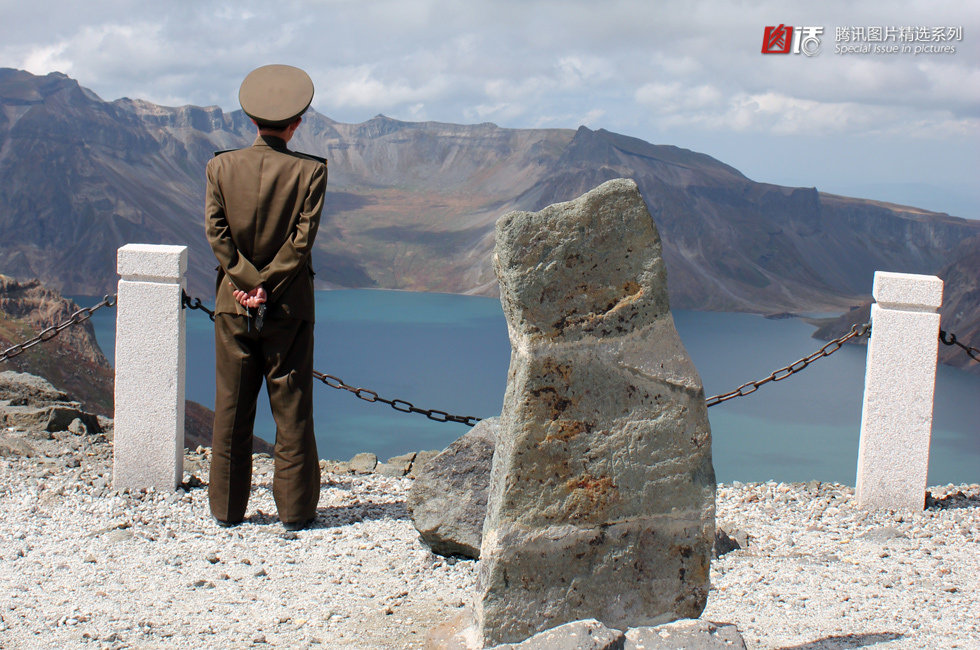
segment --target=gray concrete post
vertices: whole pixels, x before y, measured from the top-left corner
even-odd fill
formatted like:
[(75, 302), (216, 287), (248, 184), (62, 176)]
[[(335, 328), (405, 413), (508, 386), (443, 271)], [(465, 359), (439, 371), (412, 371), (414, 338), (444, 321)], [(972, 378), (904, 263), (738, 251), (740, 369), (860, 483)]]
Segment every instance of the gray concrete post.
[(920, 510), (924, 509), (931, 432), (940, 317), (936, 312), (942, 301), (943, 282), (938, 277), (895, 273), (875, 272), (873, 295), (876, 301), (871, 310), (872, 330), (867, 352), (866, 376), (857, 470), (856, 491), (859, 507), (871, 509), (878, 508)]
[(118, 249), (117, 268), (119, 275), (115, 349), (115, 397), (113, 483), (114, 488), (174, 490), (182, 478), (185, 401), (185, 318), (180, 304), (187, 263), (187, 246), (128, 244)]

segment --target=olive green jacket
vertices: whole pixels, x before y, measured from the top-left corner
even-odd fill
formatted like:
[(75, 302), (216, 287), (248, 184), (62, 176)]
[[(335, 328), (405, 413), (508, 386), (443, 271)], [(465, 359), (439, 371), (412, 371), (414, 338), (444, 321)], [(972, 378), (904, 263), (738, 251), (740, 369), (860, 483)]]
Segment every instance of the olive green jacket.
[(283, 139), (259, 135), (251, 147), (223, 153), (210, 160), (207, 166), (207, 185), (205, 202), (206, 234), (217, 260), (216, 313), (246, 314), (246, 310), (233, 297), (234, 288), (248, 291), (262, 284), (268, 293), (266, 318), (294, 318), (313, 321), (315, 313), (311, 253), (322, 210), (327, 179), (326, 163), (288, 150)]

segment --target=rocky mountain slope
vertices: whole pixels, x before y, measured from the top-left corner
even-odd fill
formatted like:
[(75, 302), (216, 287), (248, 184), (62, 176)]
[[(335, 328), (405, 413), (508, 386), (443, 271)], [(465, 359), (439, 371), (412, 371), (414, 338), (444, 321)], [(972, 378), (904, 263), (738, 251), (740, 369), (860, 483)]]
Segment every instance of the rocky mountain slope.
[[(493, 294), (497, 288), (489, 265), (494, 220), (513, 209), (537, 210), (549, 203), (571, 199), (611, 178), (625, 176), (637, 181), (662, 235), (675, 308), (768, 312), (845, 310), (868, 296), (875, 269), (933, 274), (949, 263), (955, 246), (980, 234), (980, 223), (919, 209), (825, 194), (813, 188), (789, 188), (752, 181), (733, 168), (703, 154), (667, 145), (657, 145), (599, 129), (504, 129), (491, 124), (406, 123), (379, 116), (362, 124), (344, 124), (310, 111), (293, 147), (330, 158), (329, 192), (314, 260), (319, 287), (373, 287)], [(213, 286), (213, 259), (202, 232), (203, 166), (214, 150), (248, 145), (254, 131), (240, 111), (227, 114), (215, 107), (164, 107), (126, 98), (107, 103), (60, 73), (39, 77), (22, 71), (0, 69), (0, 228), (0, 272), (19, 277), (37, 276), (64, 292), (95, 295), (113, 289), (115, 248), (126, 242), (185, 243), (190, 247), (189, 290), (207, 299)], [(969, 322), (980, 322), (975, 308)]]
[[(37, 344), (20, 354), (0, 363), (0, 372), (14, 371), (43, 378), (64, 393), (58, 400), (77, 400), (80, 406), (95, 415), (113, 417), (114, 371), (98, 345), (90, 322), (86, 321), (66, 329), (53, 339)], [(37, 280), (18, 281), (0, 274), (0, 352), (34, 337), (43, 329), (66, 322), (80, 307)], [(210, 446), (214, 412), (198, 403), (188, 400), (185, 409), (185, 446), (192, 449), (200, 445)], [(256, 451), (271, 451), (271, 445), (255, 437)]]
[[(113, 400), (113, 370), (97, 344), (91, 323), (84, 322), (67, 329), (51, 340), (39, 344), (0, 364), (0, 371), (15, 370), (41, 376), (82, 403), (88, 409), (100, 415), (111, 416)], [(32, 338), (42, 330), (67, 321), (79, 306), (36, 280), (18, 281), (0, 274), (0, 351)]]
[[(939, 311), (941, 316), (940, 329), (954, 335), (958, 341), (969, 347), (980, 348), (980, 320), (977, 316), (980, 303), (980, 243), (980, 236), (963, 241), (951, 255), (952, 261), (935, 274), (944, 281), (943, 304)], [(831, 340), (848, 332), (852, 325), (869, 322), (871, 303), (870, 299), (837, 318), (822, 322), (812, 336), (824, 340)], [(973, 360), (959, 346), (939, 344), (939, 362), (961, 368), (975, 374), (980, 374), (980, 363)], [(856, 340), (858, 344), (866, 345), (867, 337)]]

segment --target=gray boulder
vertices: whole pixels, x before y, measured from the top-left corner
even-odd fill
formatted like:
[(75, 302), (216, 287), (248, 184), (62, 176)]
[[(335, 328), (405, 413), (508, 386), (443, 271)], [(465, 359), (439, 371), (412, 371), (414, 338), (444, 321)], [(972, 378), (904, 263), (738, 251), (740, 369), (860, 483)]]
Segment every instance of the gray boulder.
[(499, 418), (489, 418), (483, 420), (426, 464), (417, 474), (407, 500), (414, 524), (424, 542), (436, 553), (443, 555), (461, 555), (472, 558), (479, 558), (486, 509), (490, 470)]
[(711, 461), (711, 438), (701, 381), (676, 332), (668, 304), (666, 274), (659, 235), (634, 182), (620, 179), (608, 182), (572, 202), (552, 205), (537, 213), (513, 212), (497, 221), (494, 263), (512, 346), (510, 370), (494, 456), (482, 546), (476, 613), (483, 645), (520, 642), (545, 628), (592, 617), (610, 628), (624, 629), (698, 616), (706, 603), (714, 524), (715, 477)]
[(0, 457), (33, 457), (38, 456), (37, 450), (27, 441), (20, 437), (0, 432)]
[(700, 620), (683, 620), (654, 627), (646, 627), (630, 629), (626, 633), (625, 650), (746, 650), (745, 642), (735, 625), (724, 623), (716, 623)]
[(66, 431), (73, 421), (77, 419), (85, 425), (88, 433), (100, 433), (102, 429), (97, 416), (80, 410), (77, 403), (65, 403), (67, 404), (41, 406), (0, 404), (0, 426), (30, 430), (51, 432)]
[(43, 404), (70, 400), (66, 393), (57, 389), (45, 379), (31, 374), (12, 371), (2, 371), (0, 375), (0, 400), (9, 400), (13, 405)]

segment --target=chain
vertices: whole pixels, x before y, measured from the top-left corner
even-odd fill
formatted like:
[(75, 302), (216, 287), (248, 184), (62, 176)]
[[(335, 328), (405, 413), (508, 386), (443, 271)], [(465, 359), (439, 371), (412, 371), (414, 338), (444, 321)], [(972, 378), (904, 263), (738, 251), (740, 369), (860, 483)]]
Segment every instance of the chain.
[(211, 321), (215, 322), (215, 312), (204, 306), (199, 298), (195, 298), (192, 300), (190, 296), (182, 288), (182, 296), (181, 305), (182, 309), (187, 309), (185, 308), (200, 310), (207, 314)]
[[(420, 409), (410, 402), (399, 399), (389, 400), (381, 397), (374, 391), (364, 388), (350, 386), (337, 377), (314, 370), (313, 376), (331, 388), (347, 390), (356, 397), (368, 402), (386, 404), (400, 412), (421, 414), (434, 421), (458, 423), (473, 427), (481, 418), (470, 416), (463, 416), (453, 415), (437, 409)], [(182, 308), (197, 309), (204, 311), (213, 322), (215, 319), (214, 312), (203, 305), (199, 298), (192, 298), (184, 291), (182, 297)]]
[(963, 349), (966, 354), (976, 361), (980, 361), (977, 355), (980, 351), (976, 348), (968, 346), (958, 341), (956, 336), (941, 329), (939, 333), (939, 338), (941, 342), (949, 346), (956, 345)]
[(423, 415), (432, 420), (439, 422), (447, 422), (458, 423), (472, 427), (482, 419), (472, 416), (463, 416), (453, 415), (437, 409), (421, 409), (406, 400), (397, 399), (389, 400), (381, 397), (374, 391), (364, 388), (350, 386), (337, 377), (313, 370), (313, 376), (331, 388), (347, 390), (360, 399), (369, 402), (374, 402), (387, 404), (397, 411), (405, 413), (414, 413)]
[(828, 356), (841, 348), (845, 342), (853, 338), (863, 336), (871, 330), (871, 322), (861, 325), (854, 324), (848, 333), (843, 336), (829, 342), (819, 350), (787, 366), (773, 372), (766, 378), (753, 382), (747, 382), (731, 392), (711, 397), (706, 400), (706, 406), (710, 407), (736, 397), (744, 396), (755, 392), (761, 386), (771, 381), (780, 381), (804, 369), (814, 360)]
[[(772, 381), (780, 381), (802, 370), (815, 360), (831, 355), (842, 347), (848, 340), (866, 335), (871, 330), (871, 322), (861, 325), (853, 325), (847, 334), (831, 341), (814, 353), (771, 373), (768, 377), (752, 382), (748, 382), (729, 392), (711, 397), (706, 399), (706, 406), (710, 407), (734, 398), (751, 394), (763, 385)], [(472, 416), (458, 416), (436, 409), (422, 409), (405, 400), (399, 399), (388, 400), (379, 396), (377, 392), (365, 388), (348, 385), (338, 377), (313, 370), (314, 377), (331, 388), (346, 390), (358, 398), (371, 403), (384, 403), (399, 412), (421, 414), (434, 421), (458, 423), (472, 427), (482, 419)], [(116, 295), (106, 295), (99, 304), (77, 310), (63, 323), (46, 328), (33, 338), (10, 347), (0, 353), (0, 361), (5, 361), (17, 356), (35, 345), (52, 339), (66, 329), (89, 319), (94, 312), (103, 307), (113, 307), (116, 303)], [(945, 345), (958, 345), (974, 360), (980, 361), (978, 349), (959, 342), (954, 334), (939, 330), (939, 338)], [(215, 312), (204, 306), (199, 298), (192, 298), (182, 289), (181, 307), (203, 311), (211, 321), (215, 321)]]
[(17, 356), (38, 343), (48, 341), (56, 337), (64, 330), (88, 320), (95, 311), (103, 307), (111, 307), (115, 305), (116, 296), (105, 295), (101, 302), (93, 306), (80, 309), (72, 314), (69, 319), (57, 325), (51, 326), (43, 330), (33, 338), (13, 346), (0, 353), (0, 361), (5, 361)]

